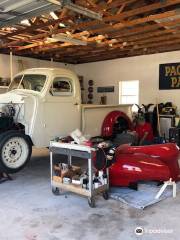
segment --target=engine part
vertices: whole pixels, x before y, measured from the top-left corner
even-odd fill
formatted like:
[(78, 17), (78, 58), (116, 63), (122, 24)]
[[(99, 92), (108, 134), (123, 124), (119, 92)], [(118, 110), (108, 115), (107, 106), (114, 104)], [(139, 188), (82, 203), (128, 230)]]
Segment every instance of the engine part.
[(7, 129), (11, 129), (13, 126), (14, 122), (13, 117), (7, 116), (1, 116), (0, 119), (0, 131), (6, 131)]

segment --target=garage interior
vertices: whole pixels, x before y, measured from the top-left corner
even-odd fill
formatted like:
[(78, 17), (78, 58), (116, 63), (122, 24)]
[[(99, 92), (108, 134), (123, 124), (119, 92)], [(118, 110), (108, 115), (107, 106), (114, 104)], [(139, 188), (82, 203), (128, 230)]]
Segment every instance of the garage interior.
[[(180, 140), (180, 60), (180, 0), (49, 0), (5, 0), (0, 2), (0, 184), (1, 197), (0, 202), (0, 240), (74, 240), (82, 238), (86, 240), (93, 239), (122, 239), (132, 240), (140, 238), (147, 240), (160, 239), (179, 239), (179, 183), (180, 175), (178, 163)], [(100, 141), (108, 145), (109, 152), (102, 150), (104, 158), (115, 161), (110, 167), (110, 186), (109, 199), (105, 201), (106, 197), (96, 196), (95, 209), (91, 201), (88, 207), (86, 198), (65, 191), (61, 197), (52, 193), (53, 178), (51, 170), (50, 155), (55, 149), (56, 144), (51, 146), (50, 141), (64, 143), (64, 137), (70, 136), (77, 145), (86, 142), (87, 150), (93, 140)], [(26, 167), (19, 171), (8, 171), (3, 159), (9, 146), (2, 147), (9, 135), (6, 131), (20, 131), (20, 135), (12, 135), (18, 139), (25, 133), (33, 145), (32, 156)], [(62, 75), (67, 74), (62, 83), (69, 83), (67, 76), (73, 76), (75, 82), (69, 88), (64, 85), (66, 92), (57, 95), (58, 84), (50, 83), (51, 76)], [(25, 74), (30, 75), (37, 74), (48, 75), (44, 86), (25, 87)], [(142, 127), (139, 122), (144, 122), (149, 124), (153, 133), (153, 141), (147, 139), (146, 130), (141, 140), (137, 139), (142, 131)], [(30, 94), (36, 97), (43, 93), (34, 111), (26, 100)], [(15, 108), (19, 104), (24, 103), (29, 107), (23, 111), (27, 116), (24, 122), (16, 122), (20, 116), (21, 107)], [(86, 166), (84, 159), (80, 159), (76, 156), (72, 161), (85, 171)], [(120, 167), (128, 169), (129, 173), (123, 172), (122, 177), (114, 176), (117, 172), (113, 166)], [(56, 162), (69, 163), (66, 157), (58, 154), (54, 156)], [(131, 176), (131, 171), (136, 172), (139, 183), (128, 180)], [(158, 191), (168, 184), (161, 196), (160, 201), (155, 201)], [(118, 188), (123, 196), (112, 197), (112, 189)], [(11, 113), (7, 119), (13, 119), (12, 123), (4, 123), (5, 110)], [(123, 143), (132, 143), (128, 149), (120, 148)], [(42, 128), (33, 120), (36, 112)], [(61, 105), (57, 104), (59, 100), (53, 102), (53, 96), (57, 99), (63, 98)], [(68, 153), (69, 146), (66, 137), (64, 147)], [(96, 151), (105, 147), (96, 142)], [(94, 191), (97, 176), (92, 175)], [(48, 124), (52, 124), (51, 133), (47, 132)], [(82, 130), (82, 136), (78, 136), (76, 129)], [(16, 140), (12, 148), (16, 155)], [(91, 188), (88, 182), (85, 187), (88, 192)], [(71, 109), (68, 101), (72, 101), (72, 105), (76, 112)], [(145, 187), (153, 181), (153, 188)], [(125, 130), (123, 123), (119, 118), (125, 118)], [(59, 123), (62, 129), (54, 131)], [(14, 163), (12, 155), (8, 166)], [(151, 198), (147, 204), (146, 192)], [(100, 169), (94, 166), (100, 172), (105, 171), (104, 167)], [(27, 129), (28, 121), (34, 122)], [(132, 204), (133, 198), (137, 201), (136, 206)], [(4, 110), (5, 102), (9, 107)], [(22, 153), (27, 149), (19, 148)], [(97, 136), (96, 140), (88, 138)], [(140, 150), (135, 151), (137, 144)], [(119, 138), (119, 130), (123, 135)], [(127, 167), (133, 161), (134, 165)], [(48, 83), (51, 89), (47, 90)], [(71, 177), (66, 177), (67, 182)], [(127, 196), (132, 199), (127, 201)], [(16, 80), (18, 85), (14, 87)], [(44, 143), (48, 138), (48, 144)], [(90, 183), (90, 171), (88, 177)], [(102, 165), (102, 154), (100, 160)], [(12, 124), (13, 128), (8, 127)]]

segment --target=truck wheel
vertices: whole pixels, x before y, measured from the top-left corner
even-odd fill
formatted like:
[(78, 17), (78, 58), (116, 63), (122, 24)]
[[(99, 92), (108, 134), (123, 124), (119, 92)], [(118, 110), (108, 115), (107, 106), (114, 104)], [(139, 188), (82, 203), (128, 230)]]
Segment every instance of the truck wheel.
[(0, 135), (0, 171), (3, 171), (7, 173), (15, 173), (19, 171), (24, 168), (24, 167), (30, 159), (32, 151), (32, 144), (28, 136), (20, 132), (16, 131), (9, 131), (1, 134)]

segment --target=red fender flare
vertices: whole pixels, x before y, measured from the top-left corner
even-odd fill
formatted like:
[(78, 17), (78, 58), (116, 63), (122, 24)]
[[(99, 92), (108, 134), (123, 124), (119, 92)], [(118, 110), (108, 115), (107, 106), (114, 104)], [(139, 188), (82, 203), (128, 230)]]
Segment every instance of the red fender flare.
[(113, 127), (118, 118), (120, 118), (120, 117), (125, 119), (128, 123), (129, 129), (131, 130), (133, 129), (132, 122), (130, 119), (124, 112), (120, 111), (113, 111), (109, 113), (105, 118), (102, 125), (101, 132), (101, 136), (104, 137), (108, 137), (112, 136), (113, 132)]

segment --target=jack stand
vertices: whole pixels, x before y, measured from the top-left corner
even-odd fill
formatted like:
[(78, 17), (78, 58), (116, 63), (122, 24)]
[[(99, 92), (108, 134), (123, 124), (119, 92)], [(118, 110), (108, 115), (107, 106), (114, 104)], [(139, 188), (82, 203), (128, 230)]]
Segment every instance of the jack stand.
[(9, 174), (5, 173), (0, 173), (0, 184), (4, 182), (9, 180), (9, 181), (13, 180)]
[(170, 177), (169, 181), (165, 181), (163, 185), (155, 197), (155, 199), (159, 199), (160, 197), (163, 193), (167, 187), (168, 186), (173, 186), (173, 198), (177, 197), (176, 196), (176, 183), (177, 182), (173, 181), (172, 180)]

